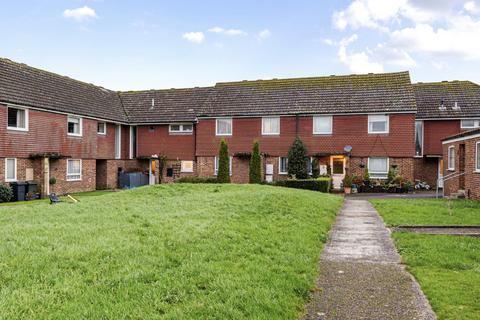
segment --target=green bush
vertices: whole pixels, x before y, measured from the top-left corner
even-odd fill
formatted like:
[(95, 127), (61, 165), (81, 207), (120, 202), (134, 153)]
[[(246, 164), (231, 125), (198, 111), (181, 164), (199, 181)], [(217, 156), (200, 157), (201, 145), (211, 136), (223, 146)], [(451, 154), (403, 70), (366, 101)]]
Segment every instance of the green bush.
[(220, 145), (219, 156), (219, 160), (217, 176), (217, 182), (220, 183), (230, 183), (230, 161), (228, 151), (228, 146), (226, 141), (222, 140)]
[(308, 172), (307, 165), (308, 159), (307, 154), (307, 150), (301, 139), (297, 137), (295, 140), (288, 153), (288, 175), (300, 179), (308, 179)]
[(11, 201), (13, 197), (13, 192), (11, 188), (7, 185), (3, 184), (0, 184), (0, 203), (7, 202)]
[(183, 177), (176, 180), (175, 182), (180, 183), (192, 183), (196, 184), (205, 183), (217, 183), (217, 178), (213, 177), (201, 177), (194, 176), (190, 177)]
[(317, 191), (326, 193), (330, 192), (331, 186), (331, 178), (327, 178), (321, 177), (323, 178), (313, 179), (290, 180), (286, 180), (278, 181), (274, 182), (273, 185), (278, 186), (292, 188), (303, 189)]
[(250, 160), (249, 169), (249, 182), (252, 183), (257, 183), (257, 184), (262, 182), (261, 171), (261, 158), (259, 149), (259, 145), (258, 141), (255, 141), (253, 145), (252, 155)]

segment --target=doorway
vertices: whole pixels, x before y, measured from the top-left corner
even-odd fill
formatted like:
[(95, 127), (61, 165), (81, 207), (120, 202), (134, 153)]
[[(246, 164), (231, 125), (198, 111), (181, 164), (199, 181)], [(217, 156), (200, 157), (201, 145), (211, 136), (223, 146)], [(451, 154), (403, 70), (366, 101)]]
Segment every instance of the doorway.
[(343, 180), (345, 176), (345, 164), (346, 160), (344, 156), (331, 156), (330, 159), (330, 163), (332, 180), (333, 188), (337, 190), (341, 189)]
[(108, 188), (107, 177), (107, 160), (96, 160), (96, 189), (99, 190), (104, 190)]

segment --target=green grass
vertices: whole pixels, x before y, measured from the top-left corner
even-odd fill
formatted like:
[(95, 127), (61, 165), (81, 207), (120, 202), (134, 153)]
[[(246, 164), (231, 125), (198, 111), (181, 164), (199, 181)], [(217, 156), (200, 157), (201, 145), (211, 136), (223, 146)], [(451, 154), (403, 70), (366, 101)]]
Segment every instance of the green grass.
[[(94, 191), (75, 193), (69, 194), (72, 196), (76, 199), (82, 201), (84, 198), (89, 197), (104, 196), (102, 195), (110, 194), (114, 191), (111, 190), (97, 190), (99, 191)], [(16, 206), (21, 205), (19, 206), (32, 205), (49, 203), (50, 202), (48, 198), (43, 198), (45, 199), (38, 199), (26, 201), (0, 203), (0, 208), (3, 206)], [(66, 201), (71, 201), (67, 197), (58, 195), (60, 199)]]
[(394, 237), (397, 246), (409, 271), (416, 277), (439, 319), (472, 320), (480, 319), (480, 238), (455, 236), (425, 235), (395, 232)]
[(391, 226), (406, 225), (480, 225), (480, 202), (467, 200), (454, 200), (450, 201), (451, 209), (449, 209), (449, 201), (441, 199), (371, 199), (370, 201), (381, 214), (387, 225)]
[(342, 202), (342, 198), (316, 192), (265, 186), (241, 185), (199, 185), (180, 184), (148, 187), (94, 197), (84, 197), (78, 204), (62, 203), (54, 206), (44, 203), (0, 207), (0, 319), (217, 319), (295, 319), (301, 311), (315, 282), (319, 254), (327, 237), (327, 232)]

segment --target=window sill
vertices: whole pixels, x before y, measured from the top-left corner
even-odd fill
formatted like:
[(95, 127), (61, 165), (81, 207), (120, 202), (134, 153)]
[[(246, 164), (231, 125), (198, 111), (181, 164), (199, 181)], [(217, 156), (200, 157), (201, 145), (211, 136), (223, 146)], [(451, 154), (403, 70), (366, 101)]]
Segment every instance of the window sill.
[(279, 172), (279, 175), (288, 175), (288, 172)]
[(216, 136), (232, 136), (232, 134), (220, 134), (216, 133)]
[(19, 180), (15, 179), (13, 180), (7, 179), (4, 181), (7, 183), (17, 182)]
[(97, 135), (104, 136), (108, 135), (105, 133), (101, 133), (97, 132)]
[(313, 135), (320, 136), (331, 136), (333, 133), (332, 132), (326, 133), (313, 132)]
[(169, 132), (169, 135), (191, 135), (194, 133), (192, 132)]
[(82, 181), (81, 177), (80, 179), (71, 179), (67, 178), (66, 181), (69, 182), (75, 182)]
[(7, 126), (7, 130), (10, 131), (26, 132), (30, 131), (26, 128), (9, 127), (8, 128)]
[(447, 171), (454, 172), (455, 170), (456, 169), (452, 169), (448, 168)]
[(193, 173), (193, 169), (192, 171), (180, 171), (180, 173)]
[(370, 132), (369, 130), (368, 134), (373, 134), (371, 135), (376, 134), (389, 134), (389, 132)]
[(262, 136), (278, 136), (276, 137), (280, 136), (280, 133), (262, 133)]
[(71, 137), (80, 138), (84, 135), (80, 134), (73, 134), (67, 133), (67, 136)]

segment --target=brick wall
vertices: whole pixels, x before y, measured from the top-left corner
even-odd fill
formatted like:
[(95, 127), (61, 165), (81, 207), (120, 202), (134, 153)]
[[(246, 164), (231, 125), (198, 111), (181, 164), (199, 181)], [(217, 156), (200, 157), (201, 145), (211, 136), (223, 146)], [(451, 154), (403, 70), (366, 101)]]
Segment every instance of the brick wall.
[(138, 126), (137, 131), (138, 141), (141, 141), (138, 147), (138, 156), (148, 157), (154, 154), (165, 156), (169, 160), (195, 160), (195, 138), (194, 134), (173, 134), (169, 133), (169, 125), (157, 125), (155, 126)]
[(221, 138), (225, 139), (229, 145), (229, 152), (233, 154), (239, 152), (250, 152), (254, 140), (259, 140), (261, 152), (273, 156), (286, 156), (297, 134), (305, 143), (310, 155), (321, 153), (337, 154), (342, 153), (345, 146), (349, 145), (353, 147), (352, 156), (375, 156), (414, 157), (414, 128), (415, 114), (391, 114), (390, 119), (390, 134), (368, 134), (368, 115), (333, 116), (333, 135), (313, 135), (312, 130), (313, 121), (311, 117), (281, 117), (280, 124), (280, 136), (261, 136), (261, 118), (233, 118), (233, 136), (220, 137), (215, 135), (215, 119), (201, 119), (197, 125), (197, 156), (213, 156), (217, 154)]
[[(398, 173), (400, 175), (407, 180), (414, 182), (414, 163), (413, 158), (389, 158), (390, 169), (393, 165), (397, 165)], [(365, 170), (368, 165), (368, 157), (353, 157), (348, 160), (347, 165), (350, 173), (359, 177), (363, 177)]]
[(440, 158), (436, 158), (432, 157), (433, 158), (414, 158), (414, 177), (419, 180), (427, 182), (432, 188), (436, 187), (438, 176), (438, 161), (440, 161)]
[(56, 184), (51, 186), (50, 187), (50, 192), (59, 193), (57, 194), (80, 192), (92, 191), (96, 189), (96, 161), (92, 160), (82, 159), (82, 181), (67, 181), (66, 177), (67, 167), (67, 159), (55, 159), (57, 160), (50, 159), (50, 177), (56, 177)]
[(445, 181), (445, 195), (449, 195), (456, 192), (460, 189), (460, 182), (463, 177), (466, 194), (470, 199), (480, 200), (480, 173), (476, 172), (476, 143), (480, 141), (480, 138), (471, 138), (466, 140), (445, 144), (443, 146), (443, 157), (448, 160), (448, 146), (455, 146), (455, 171), (448, 171), (448, 161), (446, 160), (444, 174), (460, 173), (460, 166), (463, 159), (460, 159), (460, 154), (459, 152), (461, 143), (465, 145), (465, 155), (464, 162), (465, 170), (464, 168), (465, 176), (459, 177)]
[(442, 144), (441, 140), (449, 136), (456, 134), (460, 132), (460, 120), (425, 120), (424, 123), (424, 155), (442, 155), (443, 152), (442, 148)]

